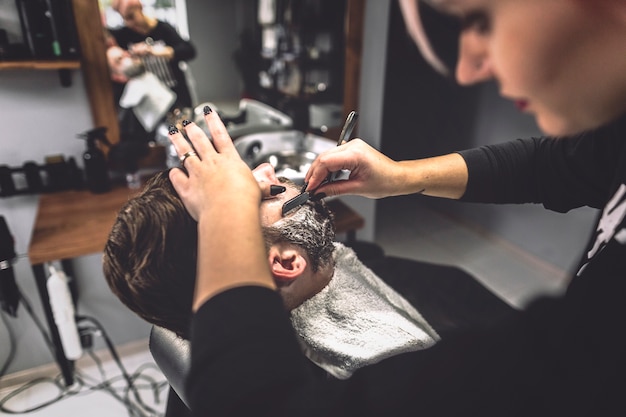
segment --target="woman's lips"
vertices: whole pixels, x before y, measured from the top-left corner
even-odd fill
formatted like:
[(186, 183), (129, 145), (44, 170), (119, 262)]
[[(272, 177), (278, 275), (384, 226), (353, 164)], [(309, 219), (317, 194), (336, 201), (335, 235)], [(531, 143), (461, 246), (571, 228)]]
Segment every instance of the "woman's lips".
[(522, 112), (527, 110), (529, 104), (527, 100), (519, 99), (514, 101), (516, 108)]

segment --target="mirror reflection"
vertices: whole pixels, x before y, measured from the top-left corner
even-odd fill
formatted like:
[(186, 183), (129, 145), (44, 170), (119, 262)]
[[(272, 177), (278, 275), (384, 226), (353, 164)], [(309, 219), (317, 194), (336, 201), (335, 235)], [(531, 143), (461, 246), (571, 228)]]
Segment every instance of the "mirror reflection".
[[(167, 126), (188, 119), (203, 125), (202, 109), (207, 103), (221, 115), (234, 139), (250, 134), (291, 130), (319, 134), (342, 124), (345, 47), (344, 32), (346, 0), (238, 0), (226, 2), (215, 0), (99, 0), (107, 45), (107, 56), (120, 128), (120, 144), (168, 143)], [(177, 164), (176, 156), (172, 155), (168, 165)], [(125, 153), (134, 153), (133, 149), (125, 149)]]
[(119, 124), (120, 141), (111, 152), (111, 158), (122, 165), (126, 172), (136, 172), (138, 159), (147, 153), (147, 144), (155, 141), (155, 133), (159, 125), (164, 123), (173, 114), (189, 113), (193, 105), (190, 89), (187, 83), (187, 63), (196, 57), (196, 48), (187, 36), (183, 37), (177, 23), (176, 6), (172, 1), (140, 0), (101, 0), (100, 4), (102, 11), (104, 36), (106, 44), (106, 53), (117, 116)]

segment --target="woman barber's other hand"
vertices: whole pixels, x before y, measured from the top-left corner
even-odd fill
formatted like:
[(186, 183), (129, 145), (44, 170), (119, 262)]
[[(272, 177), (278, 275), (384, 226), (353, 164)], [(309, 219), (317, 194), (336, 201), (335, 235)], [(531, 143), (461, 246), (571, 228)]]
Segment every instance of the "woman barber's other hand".
[[(315, 193), (330, 196), (349, 194), (373, 198), (381, 198), (390, 196), (420, 193), (433, 196), (457, 199), (464, 194), (467, 183), (467, 167), (463, 158), (458, 154), (454, 153), (447, 155), (417, 160), (395, 161), (389, 158), (360, 139), (355, 139), (321, 153), (312, 164), (304, 179), (308, 184), (307, 191), (315, 190), (319, 186)], [(348, 180), (340, 180), (320, 186), (329, 173), (338, 171), (343, 169), (349, 170), (350, 174)]]
[(145, 42), (139, 42), (129, 46), (129, 52), (134, 56), (146, 56), (150, 55), (164, 58), (168, 60), (172, 59), (174, 55), (174, 51), (171, 46), (161, 45), (152, 45)]
[(308, 184), (307, 190), (313, 190), (323, 182), (329, 173), (344, 169), (351, 170), (349, 179), (336, 181), (332, 183), (323, 185), (315, 193), (323, 193), (328, 196), (347, 194), (359, 195), (374, 198), (381, 198), (397, 193), (399, 184), (395, 184), (394, 179), (398, 176), (400, 168), (398, 162), (392, 160), (381, 153), (360, 139), (354, 139), (349, 142), (323, 152), (315, 159), (306, 175), (305, 180)]
[(193, 122), (185, 122), (184, 130), (192, 144), (184, 138), (181, 132), (175, 131), (170, 131), (170, 138), (178, 154), (182, 158), (186, 153), (194, 151), (198, 154), (189, 156), (184, 159), (184, 168), (187, 173), (180, 169), (173, 169), (170, 173), (170, 178), (177, 192), (183, 201), (190, 215), (197, 221), (207, 212), (223, 217), (227, 213), (245, 205), (258, 206), (261, 199), (261, 191), (249, 168), (238, 154), (226, 129), (217, 114), (209, 109), (205, 119), (213, 141), (209, 140), (204, 131)]
[(198, 254), (197, 279), (192, 310), (196, 311), (207, 300), (219, 293), (235, 287), (252, 285), (276, 289), (268, 266), (260, 222), (260, 203), (263, 193), (250, 169), (239, 156), (225, 127), (216, 113), (206, 106), (204, 111), (208, 129), (213, 140), (209, 140), (203, 130), (189, 120), (182, 123), (191, 144), (174, 127), (170, 132), (170, 139), (182, 161), (184, 169), (171, 169), (170, 176), (173, 185), (191, 216), (198, 221)]
[(131, 55), (136, 56), (143, 56), (150, 55), (152, 47), (145, 42), (139, 42), (137, 43), (131, 44), (128, 46), (128, 50)]

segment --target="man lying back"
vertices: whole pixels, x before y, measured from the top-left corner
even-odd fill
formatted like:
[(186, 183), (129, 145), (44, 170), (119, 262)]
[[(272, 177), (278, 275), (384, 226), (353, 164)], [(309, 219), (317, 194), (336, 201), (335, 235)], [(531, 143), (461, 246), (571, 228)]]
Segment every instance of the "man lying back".
[[(286, 309), (291, 312), (292, 323), (307, 357), (336, 378), (347, 378), (358, 368), (396, 354), (431, 346), (439, 338), (436, 333), (413, 307), (362, 264), (352, 250), (335, 241), (335, 232), (332, 214), (322, 200), (310, 201), (282, 216), (282, 205), (300, 192), (298, 187), (288, 179), (276, 177), (272, 165), (264, 164), (252, 171), (257, 181), (269, 183), (284, 191), (261, 203), (261, 220), (269, 266)], [(103, 267), (105, 277), (113, 293), (129, 308), (148, 322), (171, 330), (181, 337), (187, 338), (196, 273), (197, 247), (197, 224), (188, 213), (170, 183), (168, 172), (164, 171), (150, 179), (141, 193), (128, 201), (119, 213), (104, 250)], [(355, 306), (355, 297), (361, 301)]]

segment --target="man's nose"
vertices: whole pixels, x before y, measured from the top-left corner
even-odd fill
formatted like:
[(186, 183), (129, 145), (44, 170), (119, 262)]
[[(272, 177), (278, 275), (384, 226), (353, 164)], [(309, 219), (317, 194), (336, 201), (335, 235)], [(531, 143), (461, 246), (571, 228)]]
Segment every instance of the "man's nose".
[(483, 37), (476, 33), (471, 32), (461, 34), (459, 45), (459, 57), (456, 69), (456, 78), (459, 84), (464, 85), (468, 85), (491, 79), (494, 75), (492, 63), (489, 53), (487, 42)]
[(266, 162), (260, 165), (253, 170), (253, 173), (258, 182), (262, 179), (272, 184), (278, 184), (278, 179), (277, 179), (274, 167), (270, 164)]

